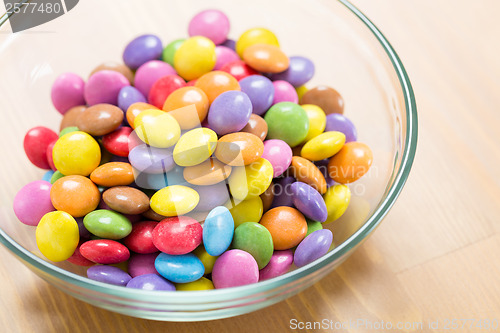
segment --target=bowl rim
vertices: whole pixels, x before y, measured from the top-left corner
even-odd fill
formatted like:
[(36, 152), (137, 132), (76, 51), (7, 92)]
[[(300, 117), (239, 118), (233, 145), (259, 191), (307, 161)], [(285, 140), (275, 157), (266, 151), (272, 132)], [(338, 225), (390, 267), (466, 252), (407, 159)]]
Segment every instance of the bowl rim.
[[(416, 102), (413, 90), (407, 73), (400, 59), (389, 42), (378, 28), (356, 7), (347, 0), (337, 0), (362, 21), (377, 39), (390, 59), (398, 77), (403, 93), (406, 111), (406, 128), (405, 145), (400, 167), (384, 200), (369, 218), (355, 233), (324, 256), (313, 262), (281, 276), (254, 284), (244, 286), (206, 291), (174, 292), (167, 292), (147, 291), (112, 285), (92, 280), (60, 268), (36, 256), (17, 243), (0, 228), (0, 242), (25, 263), (54, 277), (78, 287), (122, 298), (158, 304), (184, 304), (184, 305), (224, 301), (256, 295), (294, 282), (325, 267), (333, 262), (342, 258), (353, 248), (357, 246), (378, 226), (395, 202), (405, 184), (413, 163), (417, 145), (418, 126)], [(9, 15), (5, 14), (0, 17), (0, 27), (7, 19)]]

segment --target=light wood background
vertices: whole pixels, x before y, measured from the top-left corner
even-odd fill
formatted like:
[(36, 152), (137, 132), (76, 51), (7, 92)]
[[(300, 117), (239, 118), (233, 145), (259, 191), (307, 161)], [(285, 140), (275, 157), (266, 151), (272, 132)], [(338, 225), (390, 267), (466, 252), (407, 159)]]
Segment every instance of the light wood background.
[[(412, 173), (401, 196), (382, 224), (367, 242), (339, 268), (317, 284), (296, 296), (264, 310), (230, 319), (197, 323), (164, 323), (126, 317), (93, 307), (63, 294), (34, 275), (0, 246), (0, 332), (6, 332), (283, 332), (290, 331), (290, 320), (315, 321), (326, 319), (342, 322), (359, 319), (390, 322), (423, 322), (423, 331), (429, 331), (428, 322), (455, 318), (500, 319), (500, 179), (498, 172), (500, 161), (500, 95), (498, 91), (500, 84), (500, 24), (497, 17), (500, 7), (498, 0), (457, 1), (453, 0), (352, 0), (380, 28), (398, 52), (410, 76), (417, 98), (420, 130), (418, 151)], [(456, 330), (456, 332), (487, 331), (477, 328)], [(359, 328), (339, 331), (366, 332), (370, 330)]]

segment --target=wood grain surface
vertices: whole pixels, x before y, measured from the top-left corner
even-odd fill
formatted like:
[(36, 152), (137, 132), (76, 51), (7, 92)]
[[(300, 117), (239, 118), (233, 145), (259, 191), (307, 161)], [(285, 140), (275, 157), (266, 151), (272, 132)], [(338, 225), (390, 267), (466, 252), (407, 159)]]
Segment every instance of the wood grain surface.
[[(419, 146), (411, 176), (397, 203), (374, 234), (343, 264), (319, 283), (296, 296), (263, 310), (234, 318), (208, 322), (190, 323), (165, 323), (131, 318), (99, 309), (69, 297), (35, 276), (1, 246), (0, 251), (0, 332), (224, 332), (291, 332), (290, 322), (293, 318), (301, 322), (328, 320), (339, 322), (362, 320), (374, 322), (409, 323), (407, 331), (432, 331), (428, 324), (438, 320), (441, 329), (447, 319), (500, 319), (500, 185), (498, 171), (500, 163), (500, 101), (499, 20), (500, 1), (495, 0), (462, 1), (448, 0), (352, 0), (379, 27), (396, 49), (407, 69), (416, 93), (419, 115)], [(478, 327), (470, 328), (466, 327), (455, 330), (436, 330), (446, 332), (493, 331)], [(370, 332), (367, 327), (345, 327), (340, 332)]]

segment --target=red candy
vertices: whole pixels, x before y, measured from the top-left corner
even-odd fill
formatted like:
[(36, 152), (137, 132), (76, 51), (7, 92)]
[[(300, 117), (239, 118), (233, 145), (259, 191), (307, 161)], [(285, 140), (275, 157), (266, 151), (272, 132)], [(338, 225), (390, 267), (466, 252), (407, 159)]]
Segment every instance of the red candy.
[(145, 221), (143, 222), (139, 222), (134, 224), (131, 232), (127, 237), (123, 239), (123, 243), (128, 247), (128, 249), (134, 252), (142, 254), (149, 254), (154, 253), (159, 251), (153, 243), (153, 229), (157, 226), (158, 222), (152, 221)]
[(129, 250), (125, 246), (118, 242), (113, 240), (103, 239), (98, 240), (91, 240), (84, 243), (80, 246), (80, 252), (83, 257), (95, 263), (102, 264), (115, 264), (123, 262), (129, 259), (130, 255)]
[(40, 126), (30, 129), (27, 133), (24, 138), (24, 149), (27, 156), (30, 161), (36, 166), (42, 169), (51, 169), (47, 157), (47, 150), (49, 145), (54, 141), (58, 139), (58, 135), (53, 131), (45, 127)]
[(87, 259), (81, 254), (80, 249), (81, 245), (83, 244), (81, 241), (80, 243), (71, 257), (67, 259), (67, 261), (73, 264), (80, 266), (86, 266), (86, 267), (94, 265), (95, 263)]
[(54, 164), (53, 159), (52, 151), (54, 146), (57, 141), (58, 140), (54, 140), (47, 146), (46, 153), (47, 158), (50, 168), (54, 171), (56, 171), (57, 170)]
[(129, 136), (133, 130), (129, 127), (121, 127), (113, 132), (103, 136), (102, 139), (102, 143), (105, 149), (109, 152), (115, 155), (123, 157), (127, 157), (129, 153)]
[(202, 227), (195, 219), (185, 216), (166, 218), (157, 224), (153, 231), (153, 244), (161, 251), (171, 255), (179, 255), (186, 254), (192, 251), (201, 244), (202, 238)]
[(180, 76), (176, 75), (167, 75), (157, 80), (153, 85), (149, 93), (148, 98), (148, 103), (153, 105), (160, 109), (162, 109), (166, 99), (172, 92), (182, 87), (186, 86), (185, 82)]
[(188, 81), (186, 84), (186, 86), (195, 86), (195, 85), (197, 81), (197, 79), (193, 79), (195, 80)]
[(230, 74), (234, 77), (239, 81), (242, 79), (251, 75), (259, 74), (259, 73), (247, 65), (244, 61), (240, 60), (237, 60), (232, 62), (228, 63), (221, 68), (220, 70), (226, 72)]

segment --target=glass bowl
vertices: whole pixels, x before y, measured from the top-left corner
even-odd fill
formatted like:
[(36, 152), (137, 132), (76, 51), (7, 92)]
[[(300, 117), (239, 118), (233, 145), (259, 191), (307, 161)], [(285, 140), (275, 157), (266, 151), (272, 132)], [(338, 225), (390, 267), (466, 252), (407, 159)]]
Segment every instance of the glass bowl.
[(16, 193), (25, 183), (42, 178), (43, 172), (31, 165), (24, 153), (22, 145), (24, 135), (29, 128), (40, 125), (58, 130), (61, 117), (50, 102), (50, 86), (58, 74), (70, 71), (87, 78), (92, 69), (104, 61), (120, 61), (124, 45), (135, 36), (145, 33), (156, 33), (165, 43), (187, 35), (187, 25), (192, 16), (208, 6), (204, 0), (160, 1), (121, 0), (119, 6), (115, 1), (81, 0), (74, 9), (50, 22), (20, 33), (12, 33), (7, 23), (0, 27), (0, 61), (1, 89), (0, 110), (3, 119), (0, 123), (0, 140), (2, 147), (0, 200), (0, 241), (24, 264), (46, 281), (74, 297), (99, 307), (127, 315), (156, 320), (175, 321), (198, 321), (235, 316), (260, 309), (285, 299), (314, 284), (340, 264), (371, 234), (395, 202), (409, 174), (417, 143), (417, 117), (415, 100), (408, 77), (399, 58), (381, 32), (363, 14), (347, 1), (315, 0), (257, 0), (246, 2), (217, 0), (210, 2), (210, 8), (219, 8), (227, 13), (231, 21), (230, 38), (236, 38), (248, 28), (260, 26), (267, 27), (276, 33), (285, 52), (290, 55), (303, 55), (312, 59), (316, 66), (316, 75), (307, 85), (327, 84), (338, 90), (346, 101), (345, 113), (356, 125), (360, 140), (372, 148), (374, 156), (372, 168), (363, 178), (351, 185), (352, 201), (346, 213), (339, 220), (323, 226), (333, 231), (335, 247), (326, 255), (312, 263), (270, 280), (242, 287), (198, 292), (149, 292), (104, 284), (86, 278), (83, 269), (67, 263), (52, 263), (43, 259), (36, 246), (34, 229), (19, 222), (13, 213), (12, 202)]

